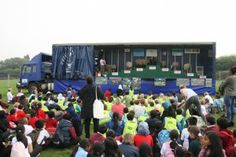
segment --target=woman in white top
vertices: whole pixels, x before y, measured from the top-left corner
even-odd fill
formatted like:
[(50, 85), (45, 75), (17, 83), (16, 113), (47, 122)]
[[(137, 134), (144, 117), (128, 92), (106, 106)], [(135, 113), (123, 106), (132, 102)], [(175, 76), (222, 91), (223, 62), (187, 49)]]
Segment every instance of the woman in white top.
[[(22, 143), (23, 143), (25, 150), (24, 148), (24, 152), (20, 152), (24, 154), (24, 157), (30, 157), (30, 153), (34, 152), (33, 151), (32, 141), (30, 137), (28, 136), (26, 136), (24, 135), (25, 129), (23, 125), (18, 125), (16, 128), (16, 138), (15, 136), (12, 140), (12, 147), (14, 148), (14, 145), (18, 144), (19, 142)], [(14, 153), (15, 153), (14, 151), (15, 149), (12, 149), (11, 156), (11, 157), (15, 156)]]

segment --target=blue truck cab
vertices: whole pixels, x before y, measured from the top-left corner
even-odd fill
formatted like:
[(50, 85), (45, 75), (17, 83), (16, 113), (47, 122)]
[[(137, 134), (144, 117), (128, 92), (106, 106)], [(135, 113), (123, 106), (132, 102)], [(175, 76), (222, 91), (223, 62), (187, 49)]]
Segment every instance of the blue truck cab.
[(20, 80), (17, 84), (17, 87), (20, 88), (26, 88), (31, 92), (36, 89), (40, 91), (40, 90), (44, 90), (46, 89), (53, 90), (50, 88), (53, 88), (52, 81), (53, 83), (52, 72), (52, 56), (48, 54), (41, 52), (35, 56), (28, 62), (22, 65), (21, 70), (20, 76)]

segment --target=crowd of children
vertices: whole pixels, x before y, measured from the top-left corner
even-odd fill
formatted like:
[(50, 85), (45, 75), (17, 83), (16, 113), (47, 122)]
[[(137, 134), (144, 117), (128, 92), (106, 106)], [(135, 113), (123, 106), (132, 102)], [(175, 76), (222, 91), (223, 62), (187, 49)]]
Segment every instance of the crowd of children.
[[(199, 113), (199, 108), (192, 106), (186, 111), (180, 107), (183, 103), (182, 95), (173, 93), (155, 95), (150, 93), (146, 95), (141, 93), (135, 94), (132, 89), (124, 90), (118, 89), (117, 93), (113, 94), (110, 90), (104, 91), (105, 99), (103, 102), (105, 107), (104, 114), (104, 118), (99, 120), (99, 124), (98, 131), (91, 134), (89, 138), (83, 138), (83, 121), (80, 116), (81, 109), (83, 105), (78, 93), (70, 86), (64, 94), (54, 94), (48, 91), (46, 94), (40, 93), (34, 93), (27, 97), (19, 90), (15, 97), (9, 89), (7, 95), (8, 99), (8, 103), (4, 103), (0, 94), (0, 148), (1, 156), (22, 157), (33, 157), (39, 156), (42, 150), (52, 146), (62, 148), (72, 145), (76, 145), (71, 155), (77, 157), (162, 157), (236, 157), (236, 150), (234, 138), (236, 137), (236, 131), (230, 130), (227, 120), (224, 116), (217, 118), (216, 113), (222, 113), (224, 110), (224, 102), (218, 92), (214, 99), (207, 93), (204, 93), (204, 96), (200, 98), (201, 106), (201, 113)], [(203, 114), (205, 119), (200, 116)]]

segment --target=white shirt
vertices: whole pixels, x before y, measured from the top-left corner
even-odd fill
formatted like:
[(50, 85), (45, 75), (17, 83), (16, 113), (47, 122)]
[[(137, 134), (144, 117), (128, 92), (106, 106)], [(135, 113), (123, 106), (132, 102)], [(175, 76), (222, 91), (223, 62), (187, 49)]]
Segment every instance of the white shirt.
[(137, 118), (144, 115), (146, 110), (144, 106), (138, 105), (134, 105), (135, 118), (136, 116)]
[(104, 59), (100, 59), (100, 65), (102, 66), (106, 65), (106, 61)]
[(201, 105), (201, 111), (205, 117), (207, 114), (208, 114), (205, 106), (203, 105)]
[(44, 139), (45, 137), (46, 139), (49, 138), (50, 135), (49, 134), (47, 130), (43, 129), (42, 129), (39, 134), (37, 141), (37, 144), (42, 144), (40, 143), (44, 144), (45, 142), (46, 141), (42, 142)]
[(25, 130), (25, 135), (27, 136), (28, 135), (34, 130), (32, 126), (30, 125), (25, 124), (24, 126)]
[(186, 101), (187, 100), (193, 96), (197, 96), (197, 93), (192, 90), (193, 89), (187, 88), (183, 88), (183, 90), (182, 88), (180, 92), (186, 97)]
[(20, 92), (19, 93), (18, 92), (16, 96), (18, 97), (22, 97), (20, 96), (25, 95), (21, 92)]
[[(25, 148), (25, 152), (23, 153), (27, 156), (24, 157), (30, 157), (30, 154), (28, 150), (28, 145), (27, 148)], [(28, 144), (29, 145), (32, 144), (32, 141), (30, 137), (28, 136), (26, 136)], [(17, 143), (17, 139), (15, 136), (12, 140), (12, 145), (16, 144)]]
[(189, 135), (188, 128), (184, 128), (182, 131), (181, 135), (181, 139), (183, 142), (183, 146), (187, 151), (189, 147)]
[(8, 90), (7, 95), (8, 102), (12, 101), (13, 97), (12, 93), (9, 91)]
[(204, 98), (205, 100), (206, 98), (209, 102), (209, 104), (213, 104), (213, 100), (211, 96), (209, 95), (205, 95)]

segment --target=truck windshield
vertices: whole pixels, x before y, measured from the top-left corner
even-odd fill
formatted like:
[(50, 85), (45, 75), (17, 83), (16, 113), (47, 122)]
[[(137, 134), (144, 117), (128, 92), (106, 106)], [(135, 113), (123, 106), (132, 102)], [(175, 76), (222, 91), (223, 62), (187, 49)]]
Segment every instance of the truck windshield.
[(22, 71), (24, 73), (31, 73), (31, 66), (29, 65), (24, 65)]

